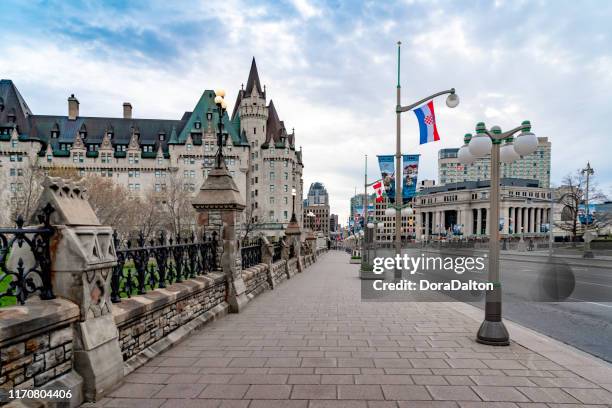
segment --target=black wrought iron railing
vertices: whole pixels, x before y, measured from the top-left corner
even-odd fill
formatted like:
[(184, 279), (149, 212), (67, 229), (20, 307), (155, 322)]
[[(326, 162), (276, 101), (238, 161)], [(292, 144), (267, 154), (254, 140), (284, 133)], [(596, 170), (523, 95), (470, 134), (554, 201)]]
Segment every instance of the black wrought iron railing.
[(7, 305), (17, 302), (23, 305), (28, 297), (37, 292), (42, 300), (46, 300), (55, 298), (52, 287), (51, 274), (51, 265), (50, 242), (55, 230), (50, 223), (50, 217), (54, 210), (48, 203), (37, 216), (40, 226), (30, 227), (24, 227), (25, 221), (21, 215), (16, 219), (16, 228), (0, 228), (0, 305)]
[(257, 238), (258, 239), (244, 240), (242, 243), (241, 249), (242, 269), (245, 269), (253, 266), (261, 262), (262, 257), (261, 250), (261, 239)]
[(273, 246), (273, 262), (276, 262), (281, 260), (282, 258), (282, 246), (281, 242), (275, 242)]
[(289, 257), (290, 259), (295, 258), (296, 254), (295, 253), (295, 249), (293, 244), (290, 244), (289, 249)]
[(144, 294), (148, 290), (167, 287), (166, 285), (209, 273), (217, 269), (217, 244), (216, 233), (210, 236), (197, 239), (193, 234), (188, 238), (167, 239), (163, 231), (158, 238), (146, 242), (141, 233), (134, 244), (128, 240), (123, 246), (115, 232), (114, 237), (117, 259), (117, 264), (113, 271), (111, 283), (111, 300), (115, 303), (120, 302), (122, 297), (130, 297), (135, 294)]

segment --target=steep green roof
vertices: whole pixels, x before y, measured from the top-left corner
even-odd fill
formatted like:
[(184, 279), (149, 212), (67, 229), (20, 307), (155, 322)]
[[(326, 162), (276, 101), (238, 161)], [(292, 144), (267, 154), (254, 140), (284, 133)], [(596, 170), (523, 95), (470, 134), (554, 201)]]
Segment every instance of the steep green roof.
[[(181, 144), (185, 143), (191, 132), (195, 130), (195, 122), (200, 121), (200, 118), (206, 118), (208, 112), (213, 112), (212, 121), (215, 126), (217, 125), (219, 116), (217, 108), (214, 102), (215, 94), (213, 90), (205, 90), (200, 99), (191, 113), (185, 125), (178, 136), (176, 143)], [(229, 117), (226, 112), (223, 118), (223, 122), (226, 130), (232, 139), (233, 146), (248, 145), (245, 139), (244, 142), (240, 135), (240, 117), (235, 117), (233, 121), (229, 119)], [(170, 143), (174, 142), (173, 138), (171, 135)]]

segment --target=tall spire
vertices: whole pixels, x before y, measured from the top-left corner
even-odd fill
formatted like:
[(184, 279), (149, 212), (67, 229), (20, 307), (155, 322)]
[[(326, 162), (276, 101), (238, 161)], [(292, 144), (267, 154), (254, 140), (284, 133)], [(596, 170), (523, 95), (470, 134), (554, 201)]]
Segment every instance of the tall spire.
[(264, 97), (264, 92), (263, 92), (258, 73), (255, 58), (253, 57), (251, 66), (249, 74), (245, 91), (245, 95), (252, 95), (254, 86), (258, 93), (260, 97)]

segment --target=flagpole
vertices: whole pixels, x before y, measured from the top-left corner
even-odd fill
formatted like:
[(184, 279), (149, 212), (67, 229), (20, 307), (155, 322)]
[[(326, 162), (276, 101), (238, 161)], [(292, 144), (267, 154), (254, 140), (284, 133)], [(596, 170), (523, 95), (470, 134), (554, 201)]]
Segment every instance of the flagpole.
[[(398, 41), (397, 46), (397, 65), (398, 69), (397, 76), (396, 101), (396, 139), (395, 172), (395, 182), (396, 186), (395, 197), (395, 247), (397, 255), (401, 256), (401, 191), (401, 179), (400, 175), (401, 159), (401, 96), (400, 73), (400, 57), (401, 41)], [(399, 280), (401, 277), (401, 272), (397, 270), (395, 276)]]
[(363, 230), (364, 232), (362, 260), (367, 263), (369, 261), (366, 256), (367, 252), (367, 245), (366, 243), (369, 232), (367, 228), (368, 218), (368, 193), (367, 189), (368, 185), (367, 178), (367, 153), (365, 156), (364, 183), (364, 226)]

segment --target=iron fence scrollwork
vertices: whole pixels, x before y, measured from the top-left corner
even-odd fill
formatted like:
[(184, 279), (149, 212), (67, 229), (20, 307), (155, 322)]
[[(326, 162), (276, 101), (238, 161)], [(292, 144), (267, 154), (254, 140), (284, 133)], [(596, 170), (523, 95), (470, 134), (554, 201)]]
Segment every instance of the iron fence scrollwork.
[(260, 238), (255, 238), (257, 239), (245, 240), (242, 243), (241, 250), (242, 270), (253, 266), (261, 262), (262, 256), (261, 251), (261, 247), (262, 243)]
[(274, 251), (273, 254), (273, 262), (276, 262), (281, 260), (282, 258), (282, 246), (281, 242), (275, 242), (273, 246)]
[(130, 239), (123, 245), (115, 231), (114, 240), (117, 257), (117, 264), (113, 271), (111, 282), (111, 300), (115, 303), (120, 302), (122, 296), (131, 297), (134, 293), (143, 294), (156, 288), (164, 288), (169, 284), (182, 282), (183, 280), (206, 274), (217, 269), (217, 238), (215, 233), (207, 237), (203, 236), (198, 240), (193, 234), (188, 238), (177, 237), (176, 240), (172, 238), (167, 239), (165, 233), (161, 231), (157, 239), (152, 239), (147, 243), (142, 233), (137, 237), (135, 246)]
[[(16, 228), (0, 228), (0, 288), (6, 286), (5, 290), (0, 292), (0, 299), (13, 296), (19, 304), (23, 305), (28, 297), (37, 292), (42, 300), (54, 299), (51, 277), (51, 256), (50, 243), (55, 230), (50, 221), (51, 214), (56, 210), (48, 203), (37, 216), (40, 226), (24, 227), (25, 222), (22, 216), (18, 216), (16, 222)], [(13, 257), (18, 257), (16, 263), (11, 262)]]

